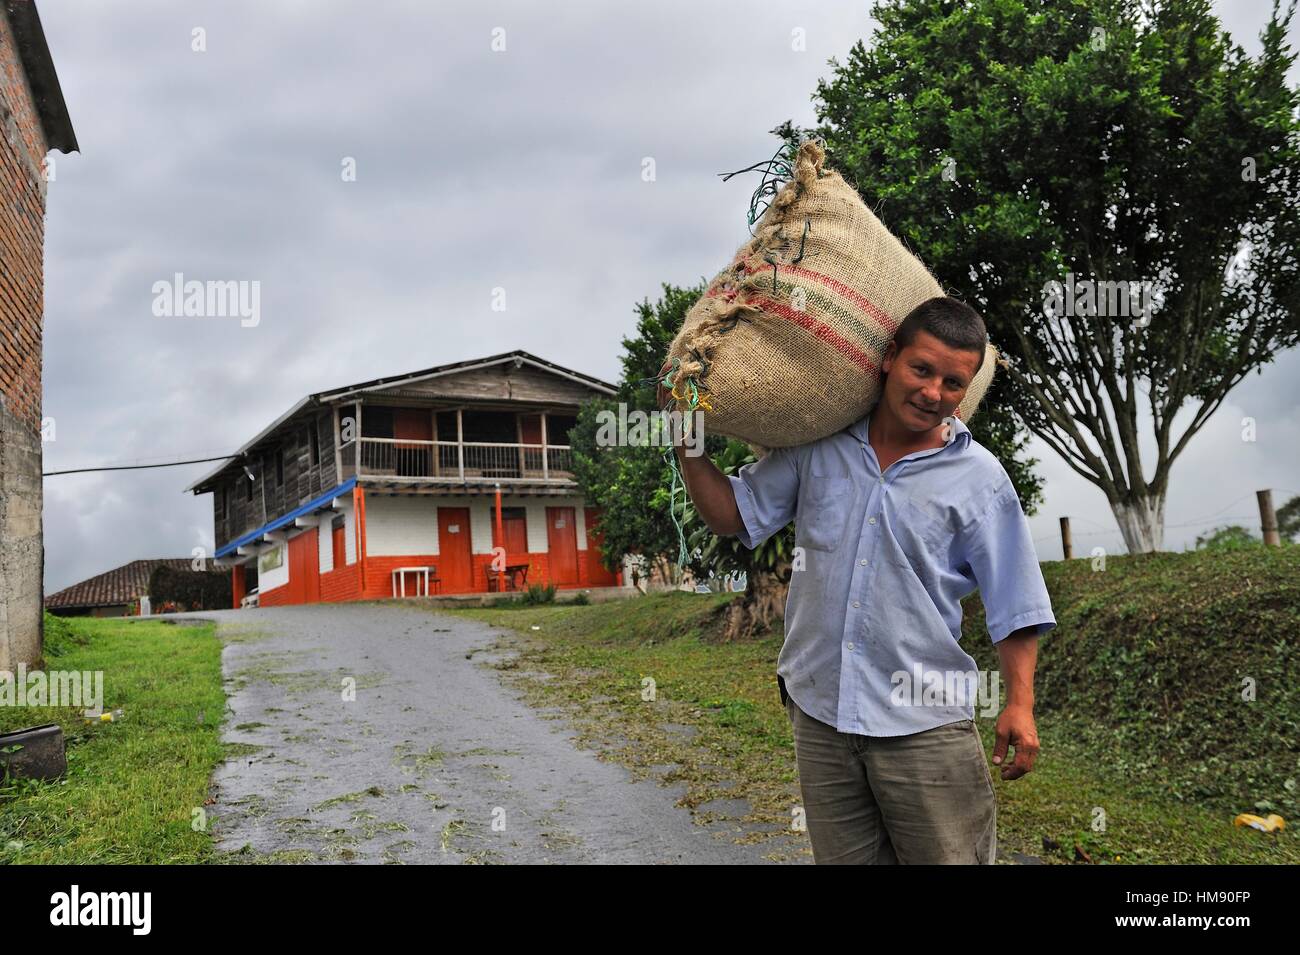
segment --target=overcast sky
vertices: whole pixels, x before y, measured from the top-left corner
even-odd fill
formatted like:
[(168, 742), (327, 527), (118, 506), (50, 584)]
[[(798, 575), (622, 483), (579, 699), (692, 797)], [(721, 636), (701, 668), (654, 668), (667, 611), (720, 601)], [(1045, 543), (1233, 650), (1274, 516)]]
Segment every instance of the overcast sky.
[[(42, 0), (40, 13), (82, 153), (57, 158), (47, 214), (44, 413), (55, 420), (55, 440), (45, 444), (45, 470), (229, 454), (308, 392), (518, 348), (586, 373), (616, 381), (621, 338), (634, 328), (633, 305), (667, 283), (688, 284), (716, 273), (747, 234), (744, 217), (754, 180), (716, 176), (767, 157), (778, 144), (767, 132), (786, 119), (812, 126), (814, 84), (872, 27), (865, 2), (658, 2), (650, 4), (430, 2), (102, 2)], [(1181, 550), (1200, 530), (1232, 519), (1258, 526), (1253, 490), (1273, 486), (1278, 505), (1300, 489), (1300, 357), (1292, 352), (1239, 386), (1174, 467), (1165, 546)], [(180, 556), (213, 544), (211, 498), (182, 492), (212, 464), (47, 478), (44, 483), (47, 593), (135, 558)], [(1072, 515), (1077, 554), (1097, 545), (1123, 552), (1103, 495), (1035, 441), (1047, 499), (1032, 523), (1042, 559), (1060, 558), (1057, 518)], [(260, 282), (260, 319), (155, 317), (153, 284), (180, 272), (187, 278)], [(1218, 5), (1227, 28), (1253, 53), (1268, 0), (1235, 0)], [(1258, 421), (1258, 441), (1241, 441), (1241, 418)], [(641, 180), (645, 157), (655, 159), (656, 181)], [(793, 29), (805, 30), (806, 51), (792, 51)], [(492, 310), (493, 289), (505, 289), (506, 311)], [(347, 156), (356, 161), (355, 182), (340, 176)], [(203, 28), (206, 52), (192, 50), (194, 29)], [(504, 28), (505, 51), (492, 51), (495, 28)]]

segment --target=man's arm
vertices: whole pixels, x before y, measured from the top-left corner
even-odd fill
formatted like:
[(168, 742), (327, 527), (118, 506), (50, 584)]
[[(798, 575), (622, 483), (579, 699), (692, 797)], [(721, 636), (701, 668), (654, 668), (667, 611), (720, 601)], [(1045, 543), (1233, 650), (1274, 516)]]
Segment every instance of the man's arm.
[[(1031, 770), (1040, 745), (1033, 715), (1034, 695), (1033, 684), (1038, 638), (1056, 625), (1027, 522), (1010, 481), (1003, 475), (1005, 486), (971, 528), (967, 543), (967, 555), (985, 607), (988, 632), (998, 650), (1002, 675), (1007, 685), (1007, 702), (997, 721), (993, 763), (1000, 766), (1003, 780), (1017, 779)], [(1004, 765), (1009, 745), (1016, 750), (1012, 764)]]
[(712, 532), (719, 536), (735, 535), (745, 528), (729, 479), (713, 463), (707, 454), (692, 456), (685, 454), (682, 445), (676, 445), (674, 449), (688, 494), (698, 513)]
[(1016, 779), (1032, 770), (1039, 746), (1033, 714), (1034, 696), (1033, 684), (1038, 642), (1038, 626), (1031, 626), (1013, 632), (996, 644), (1001, 664), (1001, 674), (1007, 690), (1007, 702), (997, 722), (993, 761), (995, 765), (1002, 765), (1010, 744), (1015, 750), (1012, 765), (1002, 767), (1001, 776), (1004, 780)]
[[(689, 454), (684, 446), (678, 445), (674, 449), (688, 493), (702, 519), (713, 533), (719, 536), (736, 536), (744, 546), (753, 550), (795, 518), (799, 486), (798, 449), (775, 448), (760, 460), (743, 465), (733, 477), (723, 474), (705, 454)], [(670, 395), (660, 383), (658, 397), (661, 408), (669, 403)], [(666, 363), (660, 374), (660, 381), (671, 366)]]
[[(707, 454), (687, 455), (682, 444), (673, 446), (687, 492), (699, 515), (714, 534), (720, 536), (735, 535), (745, 528), (728, 478), (713, 463)], [(657, 395), (658, 406), (663, 409), (668, 403), (671, 393), (662, 385), (662, 379), (672, 365), (667, 361), (660, 371)]]

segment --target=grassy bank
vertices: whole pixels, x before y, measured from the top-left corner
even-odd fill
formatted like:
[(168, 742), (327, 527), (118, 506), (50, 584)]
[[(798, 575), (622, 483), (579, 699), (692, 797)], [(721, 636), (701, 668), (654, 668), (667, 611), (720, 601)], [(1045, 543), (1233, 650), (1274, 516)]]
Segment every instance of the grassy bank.
[(18, 781), (0, 785), (0, 863), (194, 863), (210, 858), (211, 837), (191, 824), (207, 799), (210, 774), (222, 756), (219, 729), (224, 713), (219, 644), (210, 625), (183, 628), (158, 622), (47, 618), (45, 661), (48, 670), (103, 672), (103, 709), (124, 711), (121, 721), (88, 723), (77, 708), (0, 707), (0, 732), (56, 721), (66, 735), (68, 770), (65, 779), (46, 783)]
[[(1074, 861), (1077, 848), (1097, 862), (1202, 863), (1300, 863), (1300, 843), (1293, 828), (1275, 837), (1230, 825), (1237, 812), (1279, 812), (1293, 822), (1300, 817), (1293, 800), (1300, 707), (1296, 694), (1300, 568), (1296, 549), (1108, 558), (1105, 571), (1093, 571), (1088, 560), (1043, 565), (1060, 625), (1040, 646), (1037, 717), (1043, 750), (1032, 775), (1004, 783), (995, 772), (1001, 849), (1055, 862)], [(773, 678), (781, 634), (742, 644), (717, 643), (716, 611), (735, 596), (676, 593), (596, 606), (466, 610), (454, 612), (518, 631), (524, 638), (513, 678), (535, 703), (562, 707), (587, 741), (639, 773), (669, 762), (679, 766), (667, 779), (688, 784), (684, 805), (700, 808), (716, 798), (746, 798), (754, 825), (788, 828), (798, 794), (792, 742)], [(964, 644), (982, 666), (997, 667), (977, 597), (968, 602)], [(977, 722), (991, 753), (993, 719), (980, 717)], [(1240, 698), (1245, 676), (1254, 679), (1255, 702)], [(646, 678), (654, 680), (655, 700), (646, 700)]]

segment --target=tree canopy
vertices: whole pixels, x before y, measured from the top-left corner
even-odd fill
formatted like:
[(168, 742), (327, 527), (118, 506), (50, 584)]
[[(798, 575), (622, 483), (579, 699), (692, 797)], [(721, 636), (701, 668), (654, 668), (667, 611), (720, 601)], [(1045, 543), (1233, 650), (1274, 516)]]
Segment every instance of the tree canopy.
[[(833, 162), (956, 295), (979, 309), (1010, 364), (995, 396), (1074, 470), (1104, 491), (1131, 553), (1160, 548), (1164, 505), (1172, 464), (1238, 381), (1300, 340), (1300, 167), (1300, 95), (1285, 82), (1294, 57), (1286, 38), (1296, 7), (1275, 8), (1253, 59), (1225, 34), (1206, 0), (968, 0), (888, 0), (872, 11), (880, 26), (869, 45), (859, 42), (816, 91), (819, 128)], [(1144, 470), (1142, 442), (1155, 449), (1151, 470)]]

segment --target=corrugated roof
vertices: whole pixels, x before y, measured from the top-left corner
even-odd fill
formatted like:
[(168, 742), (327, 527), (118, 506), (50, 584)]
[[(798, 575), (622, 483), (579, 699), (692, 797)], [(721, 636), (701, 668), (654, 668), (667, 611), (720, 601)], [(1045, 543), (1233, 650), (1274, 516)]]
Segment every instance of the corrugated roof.
[(139, 596), (147, 594), (149, 578), (155, 568), (164, 564), (179, 570), (191, 570), (192, 558), (149, 559), (136, 560), (104, 573), (80, 582), (45, 597), (46, 609), (71, 609), (121, 605), (133, 603)]

